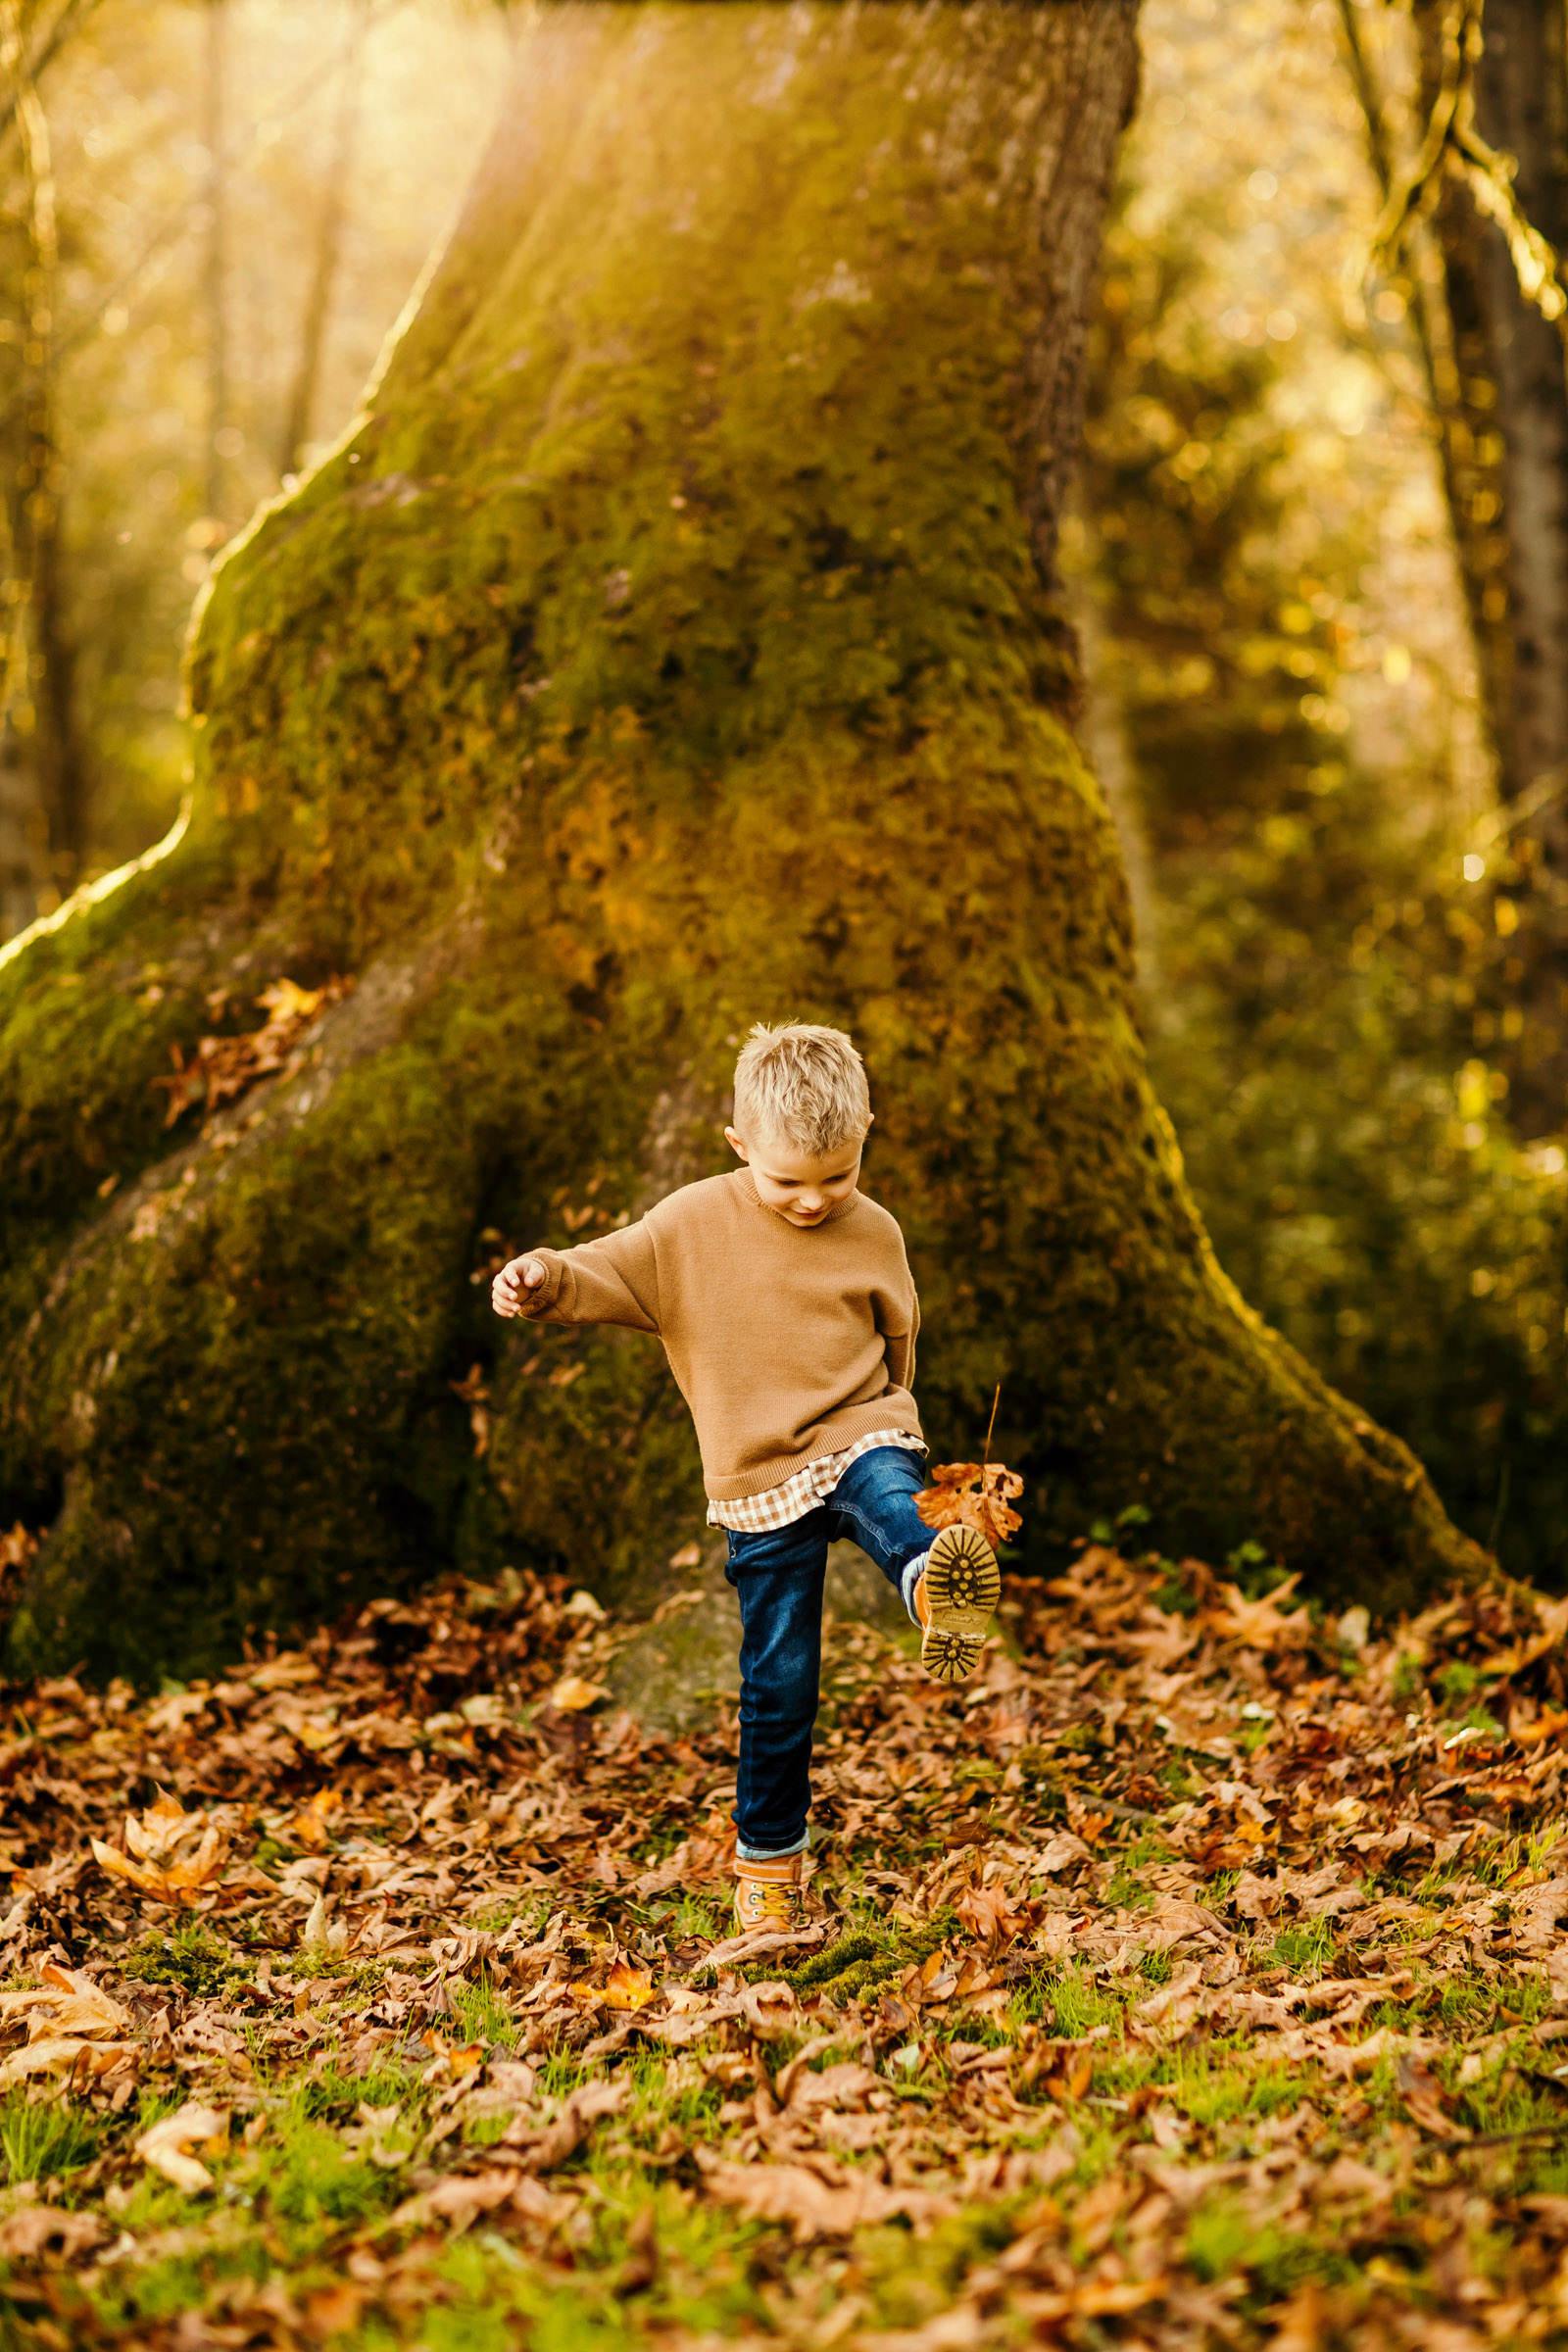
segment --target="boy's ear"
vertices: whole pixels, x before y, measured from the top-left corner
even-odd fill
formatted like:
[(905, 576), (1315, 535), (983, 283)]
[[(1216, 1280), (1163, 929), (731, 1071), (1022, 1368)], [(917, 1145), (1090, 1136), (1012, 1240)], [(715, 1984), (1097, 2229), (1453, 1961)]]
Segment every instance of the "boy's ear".
[(733, 1126), (727, 1126), (724, 1131), (725, 1139), (743, 1161), (749, 1161), (749, 1152), (745, 1141)]

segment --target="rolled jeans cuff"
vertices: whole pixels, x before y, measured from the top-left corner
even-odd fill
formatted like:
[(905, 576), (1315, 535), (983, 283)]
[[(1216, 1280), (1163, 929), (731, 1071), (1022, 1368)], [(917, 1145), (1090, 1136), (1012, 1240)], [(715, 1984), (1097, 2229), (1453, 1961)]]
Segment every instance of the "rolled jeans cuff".
[(766, 1861), (791, 1858), (809, 1849), (809, 1830), (808, 1826), (795, 1842), (783, 1848), (765, 1849), (751, 1845), (737, 1836), (736, 1856), (738, 1861)]

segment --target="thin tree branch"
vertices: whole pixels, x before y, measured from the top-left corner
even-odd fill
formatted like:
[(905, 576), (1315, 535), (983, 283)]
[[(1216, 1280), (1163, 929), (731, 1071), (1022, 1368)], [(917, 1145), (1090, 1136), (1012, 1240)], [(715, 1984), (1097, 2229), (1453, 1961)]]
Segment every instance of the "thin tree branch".
[(347, 185), (351, 170), (358, 116), (364, 42), (369, 20), (368, 0), (357, 0), (357, 37), (341, 63), (337, 109), (310, 284), (304, 312), (300, 352), (279, 445), (279, 478), (299, 469), (314, 412), (334, 283), (340, 260)]
[(1396, 179), (1387, 125), (1351, 0), (1341, 0), (1341, 12), (1353, 74), (1368, 124), (1369, 143), (1385, 202), (1366, 243), (1347, 269), (1347, 296), (1357, 301), (1368, 274), (1381, 258), (1399, 255), (1417, 218), (1433, 201), (1440, 176), (1446, 172), (1464, 181), (1479, 212), (1502, 229), (1522, 296), (1568, 339), (1568, 272), (1552, 245), (1524, 214), (1513, 192), (1516, 160), (1494, 149), (1482, 137), (1475, 121), (1475, 73), (1483, 48), (1485, 0), (1458, 0), (1443, 19), (1441, 77), (1417, 156), (1401, 180)]
[[(104, 312), (131, 294), (150, 263), (188, 228), (188, 207), (182, 207), (156, 227), (133, 262), (109, 288), (94, 292), (92, 314), (70, 333), (57, 337), (53, 352), (58, 365), (88, 344), (100, 330)], [(244, 162), (270, 128), (283, 122), (318, 95), (323, 75), (354, 46), (352, 39), (324, 67), (317, 66), (265, 115), (257, 120), (244, 136), (224, 148), (223, 161), (227, 169)], [(372, 28), (403, 9), (408, 0), (383, 0), (371, 13), (368, 25)], [(0, 410), (0, 433), (14, 417), (14, 407)], [(88, 6), (97, 6), (100, 0), (85, 0)]]
[[(28, 85), (35, 85), (41, 74), (59, 52), (76, 20), (85, 17), (101, 4), (101, 0), (62, 0), (49, 30), (34, 45), (25, 66), (23, 77)], [(0, 100), (0, 139), (8, 134), (17, 119), (17, 96), (14, 88)]]

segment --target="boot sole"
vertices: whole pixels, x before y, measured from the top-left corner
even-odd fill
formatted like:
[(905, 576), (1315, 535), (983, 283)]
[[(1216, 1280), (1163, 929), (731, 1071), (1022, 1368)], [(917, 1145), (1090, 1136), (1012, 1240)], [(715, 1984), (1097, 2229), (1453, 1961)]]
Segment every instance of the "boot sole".
[(967, 1679), (979, 1664), (990, 1621), (1000, 1597), (1000, 1572), (993, 1548), (977, 1531), (960, 1524), (942, 1530), (933, 1544), (924, 1571), (924, 1589), (931, 1618), (922, 1635), (921, 1661), (928, 1674), (938, 1681), (956, 1683)]

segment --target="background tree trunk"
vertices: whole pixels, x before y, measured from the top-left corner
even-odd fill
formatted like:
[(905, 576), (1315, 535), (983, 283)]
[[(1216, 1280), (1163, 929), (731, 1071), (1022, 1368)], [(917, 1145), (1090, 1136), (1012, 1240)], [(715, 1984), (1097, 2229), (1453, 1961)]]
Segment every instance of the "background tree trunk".
[[(1504, 231), (1478, 208), (1473, 183), (1451, 168), (1441, 180), (1434, 219), (1446, 299), (1452, 384), (1444, 416), (1446, 485), (1513, 851), (1503, 923), (1516, 905), (1526, 916), (1515, 951), (1526, 1030), (1511, 1053), (1513, 1113), (1526, 1134), (1560, 1131), (1568, 1119), (1568, 352), (1562, 319), (1549, 322), (1524, 294)], [(1520, 211), (1560, 257), (1568, 252), (1568, 16), (1559, 0), (1485, 0), (1474, 84), (1476, 127), (1489, 146), (1517, 161), (1513, 189)], [(1428, 102), (1441, 82), (1444, 30), (1453, 0), (1419, 0), (1415, 13)]]
[(4, 560), (0, 613), (0, 937), (11, 935), (42, 908), (53, 908), (79, 874), (85, 838), (84, 775), (74, 713), (74, 651), (64, 632), (60, 589), (61, 504), (64, 481), (55, 418), (58, 255), (55, 184), (48, 121), (36, 87), (37, 74), (62, 43), (73, 9), (61, 10), (50, 23), (16, 0), (0, 0), (0, 57), (5, 69), (4, 104), (0, 104), (0, 152), (11, 172), (0, 214), (0, 255), (7, 365), (0, 368), (0, 508)]
[(207, 423), (206, 511), (214, 522), (225, 518), (227, 469), (222, 438), (228, 423), (228, 327), (226, 271), (227, 222), (227, 162), (225, 154), (227, 80), (227, 0), (205, 0), (205, 36), (203, 70), (204, 134), (208, 157), (206, 175), (206, 244), (203, 291), (206, 329)]
[(303, 316), (299, 356), (291, 384), (279, 445), (279, 477), (299, 470), (311, 433), (334, 286), (341, 257), (347, 190), (357, 124), (366, 37), (369, 24), (369, 0), (355, 0), (353, 30), (339, 67), (339, 87), (310, 279)]
[[(1260, 1538), (1330, 1590), (1392, 1605), (1479, 1564), (1404, 1448), (1355, 1415), (1250, 1313), (1213, 1262), (1133, 1027), (1128, 902), (1111, 824), (1069, 730), (1075, 675), (1048, 575), (1056, 513), (1077, 441), (1084, 319), (1113, 148), (1135, 88), (1134, 0), (1066, 7), (634, 7), (541, 11), (472, 200), (355, 430), (330, 461), (237, 542), (209, 588), (190, 665), (199, 746), (195, 818), (177, 853), (16, 954), (0, 976), (5, 1509), (52, 1528), (11, 1632), (12, 1659), (220, 1660), (247, 1621), (280, 1621), (456, 1558), (473, 1573), (554, 1556), (607, 1594), (653, 1574), (701, 1522), (694, 1445), (658, 1349), (630, 1334), (519, 1335), (487, 1316), (486, 1274), (510, 1247), (590, 1234), (724, 1156), (717, 1132), (736, 1043), (755, 1017), (820, 1017), (851, 1025), (866, 1050), (878, 1111), (866, 1181), (905, 1223), (927, 1317), (919, 1387), (937, 1458), (973, 1448), (1000, 1377), (999, 1454), (1030, 1469), (1033, 1556), (1134, 1502), (1170, 1551)], [(151, 1084), (280, 975), (316, 986), (337, 971), (358, 985), (295, 1040), (285, 1070), (165, 1133)]]

